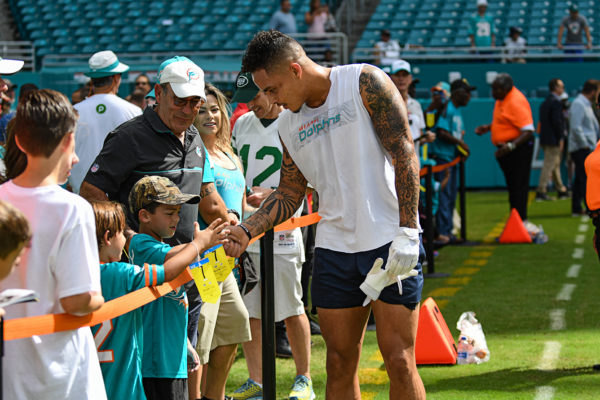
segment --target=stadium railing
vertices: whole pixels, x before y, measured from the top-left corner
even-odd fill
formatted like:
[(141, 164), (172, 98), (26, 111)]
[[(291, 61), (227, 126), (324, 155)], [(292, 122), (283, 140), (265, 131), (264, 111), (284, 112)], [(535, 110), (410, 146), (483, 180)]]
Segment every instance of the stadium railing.
[[(569, 50), (583, 50), (582, 54), (568, 54), (554, 46), (527, 46), (525, 54), (509, 55), (506, 47), (500, 46), (498, 47), (423, 47), (403, 49), (400, 57), (407, 60), (420, 61), (445, 62), (475, 61), (479, 60), (484, 61), (492, 61), (505, 62), (509, 58), (522, 58), (528, 61), (558, 61), (567, 59), (580, 58), (587, 60), (593, 60), (597, 61), (600, 57), (600, 46), (594, 46), (588, 50), (585, 46), (577, 47), (569, 47)], [(352, 62), (367, 61), (373, 61), (377, 59), (377, 50), (373, 47), (368, 48), (355, 48), (352, 55)]]
[(24, 70), (35, 71), (35, 65), (36, 67), (35, 58), (35, 54), (34, 47), (32, 42), (26, 41), (0, 41), (0, 57), (8, 59), (16, 59), (25, 61)]

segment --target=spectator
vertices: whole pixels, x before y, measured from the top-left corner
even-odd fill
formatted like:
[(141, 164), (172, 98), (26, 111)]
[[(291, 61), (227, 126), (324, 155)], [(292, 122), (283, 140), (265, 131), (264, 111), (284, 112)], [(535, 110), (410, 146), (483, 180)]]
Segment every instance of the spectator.
[(73, 167), (69, 182), (74, 193), (78, 193), (83, 180), (92, 163), (102, 148), (105, 139), (109, 132), (128, 120), (141, 114), (141, 108), (117, 97), (118, 90), (121, 83), (121, 74), (129, 70), (129, 66), (120, 62), (115, 54), (111, 50), (97, 52), (89, 58), (89, 70), (84, 74), (91, 79), (91, 96), (74, 106), (80, 116), (77, 129), (76, 153), (80, 159), (79, 164)]
[(328, 7), (327, 5), (321, 5), (320, 0), (311, 0), (309, 10), (305, 14), (305, 22), (308, 27), (308, 33), (324, 36), (325, 32), (326, 32), (325, 27), (329, 14)]
[(539, 125), (540, 143), (544, 152), (544, 161), (536, 194), (536, 201), (550, 200), (547, 194), (547, 187), (550, 177), (552, 177), (559, 199), (568, 197), (567, 189), (563, 184), (560, 171), (561, 155), (564, 145), (567, 129), (561, 99), (562, 94), (565, 93), (565, 87), (563, 81), (556, 78), (549, 81), (549, 87), (550, 93), (540, 107), (539, 114)]
[(141, 91), (143, 95), (145, 95), (149, 93), (152, 89), (151, 83), (147, 75), (143, 73), (141, 73), (136, 77), (134, 85), (134, 89), (133, 92), (140, 91)]
[[(477, 89), (472, 86), (464, 78), (452, 82), (450, 86), (450, 100), (442, 112), (434, 128), (436, 138), (429, 148), (429, 154), (439, 165), (451, 162), (456, 156), (462, 154), (457, 151), (458, 145), (468, 154), (470, 149), (464, 141), (464, 124), (461, 109), (467, 106), (471, 98), (471, 92)], [(453, 223), (453, 215), (455, 207), (458, 184), (458, 166), (454, 166), (435, 174), (435, 178), (439, 183), (444, 182), (439, 193), (439, 204), (436, 216), (436, 224), (438, 232), (437, 242), (443, 246), (456, 240), (452, 235)]]
[[(198, 341), (197, 348), (200, 362), (203, 366), (204, 384), (201, 392), (204, 397), (210, 399), (224, 399), (225, 388), (231, 365), (231, 361), (235, 356), (238, 344), (247, 342), (251, 340), (249, 317), (233, 273), (231, 273), (220, 285), (222, 295), (215, 304), (206, 303), (202, 305), (198, 327)], [(207, 101), (200, 109), (194, 123), (201, 137), (209, 156), (217, 190), (228, 209), (237, 214), (240, 220), (245, 206), (245, 183), (242, 165), (235, 155), (231, 146), (231, 139), (229, 116), (230, 109), (224, 94), (211, 84), (207, 84), (205, 90)], [(200, 393), (192, 391), (193, 399), (198, 398)], [(201, 226), (207, 224), (200, 218)]]
[(589, 80), (584, 83), (581, 93), (574, 100), (569, 110), (569, 126), (568, 147), (571, 158), (575, 166), (575, 176), (572, 188), (572, 201), (571, 210), (573, 216), (585, 215), (585, 211), (582, 207), (582, 201), (585, 205), (586, 185), (585, 160), (595, 147), (600, 137), (600, 129), (598, 121), (594, 113), (593, 106), (597, 98), (600, 91), (600, 81), (594, 80)]
[(375, 50), (374, 54), (375, 58), (375, 64), (384, 66), (389, 65), (400, 58), (400, 46), (397, 40), (391, 38), (391, 34), (389, 30), (385, 29), (380, 32), (380, 40), (375, 45)]
[[(4, 143), (6, 140), (6, 128), (10, 120), (14, 118), (16, 111), (8, 113), (1, 118), (0, 119), (0, 142)], [(22, 85), (19, 94), (19, 103), (23, 100), (28, 93), (34, 90), (36, 90), (39, 88), (34, 84), (29, 83)]]
[(156, 103), (156, 97), (154, 87), (144, 98), (144, 105), (143, 109), (147, 108), (148, 107), (153, 107)]
[(297, 33), (296, 21), (294, 16), (291, 12), (291, 5), (290, 0), (280, 0), (280, 9), (275, 12), (272, 16), (270, 20), (270, 28), (281, 32), (287, 34), (293, 34)]
[(529, 231), (531, 227), (527, 220), (527, 211), (529, 184), (533, 151), (533, 132), (534, 128), (531, 108), (523, 93), (516, 88), (510, 75), (501, 72), (492, 83), (492, 95), (496, 101), (493, 114), (492, 124), (478, 126), (475, 130), (476, 134), (481, 135), (491, 131), (491, 141), (497, 148), (495, 156), (504, 174), (509, 194), (510, 209), (516, 209)]
[[(241, 116), (236, 124), (233, 135), (234, 146), (238, 151), (246, 168), (246, 184), (254, 192), (246, 199), (251, 206), (258, 207), (273, 192), (273, 188), (279, 184), (282, 147), (278, 134), (278, 117), (284, 108), (270, 101), (268, 96), (255, 85), (251, 74), (246, 72), (238, 75), (234, 100), (247, 103), (252, 111)], [(310, 373), (310, 330), (302, 299), (301, 275), (304, 250), (301, 229), (297, 228), (278, 235), (273, 242), (274, 256), (274, 279), (278, 283), (275, 288), (275, 321), (284, 321), (289, 333), (291, 350), (296, 369), (296, 379), (288, 398), (309, 399), (313, 394)], [(261, 327), (260, 285), (244, 295), (244, 302), (249, 310), (252, 341), (242, 344), (250, 378), (230, 396), (234, 400), (243, 400), (257, 396), (262, 396)], [(260, 247), (258, 242), (247, 247), (250, 257), (260, 264)], [(269, 152), (277, 168), (271, 168), (272, 163), (261, 156), (265, 151)], [(295, 211), (295, 216), (301, 216), (301, 208)]]
[(9, 108), (6, 110), (10, 110), (10, 106), (12, 106), (15, 100), (16, 95), (15, 92), (16, 88), (17, 90), (18, 85), (14, 84), (8, 79), (5, 78), (4, 81), (6, 87), (5, 91), (0, 93), (1, 101), (3, 108), (2, 112), (4, 113), (4, 102), (9, 103)]
[[(494, 21), (492, 17), (486, 13), (488, 4), (486, 0), (477, 0), (477, 13), (470, 18), (468, 31), (471, 47), (495, 47), (495, 35), (496, 31)], [(480, 51), (479, 54), (491, 54), (491, 51)]]
[(148, 93), (144, 93), (144, 91), (137, 89), (127, 97), (126, 100), (132, 104), (138, 107), (142, 110), (145, 108), (146, 104), (145, 98)]
[[(297, 41), (276, 31), (256, 33), (246, 50), (242, 62), (242, 69), (253, 74), (254, 81), (272, 100), (288, 109), (278, 116), (278, 128), (283, 150), (279, 186), (263, 203), (260, 209), (241, 224), (231, 227), (226, 250), (230, 256), (239, 256), (253, 237), (290, 218), (300, 206), (305, 196), (308, 179), (319, 194), (319, 211), (322, 216), (317, 231), (312, 288), (312, 305), (317, 307), (321, 329), (327, 348), (327, 397), (333, 399), (360, 399), (358, 365), (366, 322), (372, 309), (376, 319), (379, 345), (390, 380), (390, 398), (425, 399), (425, 390), (417, 369), (414, 351), (420, 298), (423, 280), (419, 259), (425, 255), (419, 237), (418, 219), (419, 169), (403, 101), (390, 79), (378, 68), (363, 63), (327, 68), (320, 66), (310, 59)], [(402, 295), (397, 284), (402, 278)], [(387, 270), (380, 269), (385, 261)], [(329, 116), (323, 121), (321, 115)]]
[(446, 108), (446, 104), (450, 97), (450, 84), (444, 81), (440, 81), (435, 85), (431, 89), (431, 102), (426, 109), (424, 113), (425, 115), (425, 123), (427, 128), (430, 129), (434, 127), (438, 120), (441, 114)]
[[(21, 174), (0, 186), (0, 199), (9, 202), (22, 211), (29, 221), (33, 233), (30, 247), (25, 250), (19, 273), (12, 273), (2, 284), (2, 289), (18, 287), (36, 291), (41, 301), (11, 308), (6, 313), (12, 319), (64, 312), (74, 315), (86, 315), (100, 308), (104, 301), (101, 292), (93, 213), (90, 204), (81, 198), (62, 189), (59, 185), (64, 184), (72, 167), (78, 160), (74, 152), (77, 115), (66, 96), (51, 90), (31, 91), (18, 107), (14, 123), (15, 134), (20, 148), (27, 156), (27, 165)], [(11, 367), (3, 370), (3, 397), (13, 399), (107, 399), (93, 337), (89, 328), (82, 327), (48, 335), (30, 337), (5, 343), (4, 361)]]
[[(590, 50), (592, 46), (592, 39), (588, 22), (585, 16), (579, 14), (578, 6), (574, 3), (569, 6), (569, 15), (564, 17), (561, 22), (559, 27), (557, 45), (559, 49), (564, 49), (565, 54), (583, 54), (583, 32), (585, 31), (587, 41), (585, 47)], [(562, 42), (563, 33), (566, 28), (567, 32), (564, 44)], [(583, 58), (579, 57), (569, 59), (573, 61), (583, 61)]]
[(523, 30), (519, 27), (514, 26), (510, 27), (509, 36), (505, 43), (506, 52), (505, 53), (507, 56), (506, 61), (510, 63), (526, 63), (526, 60), (521, 56), (526, 53), (526, 41), (521, 35)]
[[(0, 281), (11, 275), (13, 268), (19, 265), (21, 256), (32, 236), (30, 227), (26, 217), (21, 211), (9, 203), (4, 201), (0, 201), (0, 236), (2, 239), (2, 244), (0, 247)], [(0, 308), (0, 316), (4, 316), (4, 310)]]

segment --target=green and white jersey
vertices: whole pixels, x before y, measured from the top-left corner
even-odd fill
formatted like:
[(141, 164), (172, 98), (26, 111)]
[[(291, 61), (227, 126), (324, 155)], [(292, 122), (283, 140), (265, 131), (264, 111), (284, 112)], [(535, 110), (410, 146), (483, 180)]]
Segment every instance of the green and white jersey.
[[(95, 341), (108, 399), (121, 399), (146, 400), (142, 383), (142, 368), (143, 334), (142, 309), (139, 308), (120, 316), (91, 327)], [(142, 267), (120, 262), (100, 264), (102, 292), (106, 302), (147, 286), (155, 286), (164, 283), (164, 269), (162, 265), (150, 265), (146, 264)]]
[[(254, 186), (276, 189), (279, 184), (282, 155), (282, 146), (278, 132), (278, 119), (265, 128), (253, 112), (249, 112), (237, 119), (232, 135), (232, 146), (242, 161), (246, 180), (246, 185), (250, 188)], [(297, 254), (304, 258), (304, 249), (301, 231), (298, 227), (292, 231), (275, 232), (274, 249), (274, 254)], [(259, 242), (257, 241), (248, 247), (248, 251), (259, 252)], [(301, 208), (293, 215), (296, 217), (301, 215)]]

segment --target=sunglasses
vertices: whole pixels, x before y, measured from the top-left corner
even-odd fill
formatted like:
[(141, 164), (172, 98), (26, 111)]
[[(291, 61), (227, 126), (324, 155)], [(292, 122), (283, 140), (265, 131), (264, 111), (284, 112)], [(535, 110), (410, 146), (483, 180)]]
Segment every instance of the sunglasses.
[(148, 85), (149, 87), (150, 83), (151, 82), (138, 81), (140, 82), (135, 82), (135, 86)]

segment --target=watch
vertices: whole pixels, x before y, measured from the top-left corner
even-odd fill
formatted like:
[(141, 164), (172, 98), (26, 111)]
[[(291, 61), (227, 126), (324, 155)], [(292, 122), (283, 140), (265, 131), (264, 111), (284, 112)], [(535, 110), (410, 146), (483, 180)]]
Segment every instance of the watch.
[(238, 211), (234, 209), (228, 209), (227, 212), (229, 214), (234, 214), (237, 218), (239, 222), (241, 219), (240, 215)]
[(509, 151), (513, 151), (515, 149), (515, 145), (514, 142), (507, 142), (507, 146), (509, 150)]

